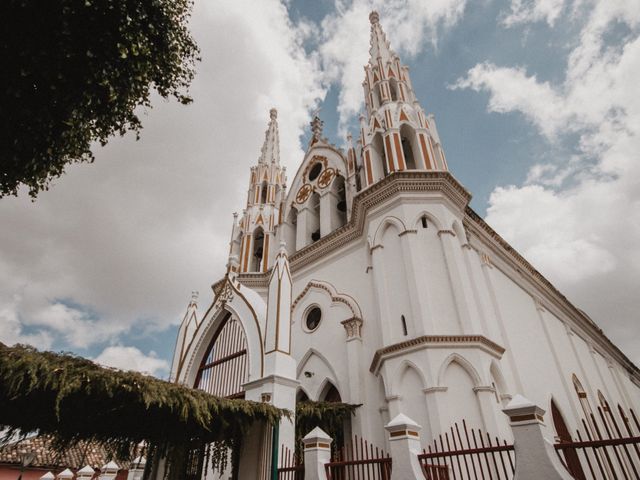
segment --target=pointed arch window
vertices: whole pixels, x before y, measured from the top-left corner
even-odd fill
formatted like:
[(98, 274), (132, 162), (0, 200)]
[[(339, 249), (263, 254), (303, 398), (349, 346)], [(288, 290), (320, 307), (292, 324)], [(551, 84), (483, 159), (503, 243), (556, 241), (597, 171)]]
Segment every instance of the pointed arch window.
[[(386, 177), (389, 173), (385, 149), (383, 142), (382, 135), (377, 133), (374, 138), (373, 143), (374, 163), (378, 163), (378, 168), (374, 170), (374, 181), (377, 181), (378, 179)], [(382, 175), (380, 178), (380, 173)]]
[(194, 388), (201, 390), (216, 396), (230, 398), (244, 398), (244, 390), (242, 385), (248, 381), (248, 362), (246, 337), (241, 323), (229, 313), (227, 313), (207, 349), (197, 373)]
[(389, 88), (391, 96), (391, 100), (394, 102), (397, 102), (399, 97), (398, 92), (398, 82), (394, 79), (396, 78), (391, 78), (389, 81)]
[(261, 183), (261, 203), (266, 205), (267, 201), (268, 185), (266, 181)]
[[(561, 442), (571, 442), (572, 440), (569, 429), (566, 424), (561, 412), (553, 399), (551, 399), (551, 410), (552, 418), (557, 438)], [(570, 449), (565, 449), (563, 453), (566, 465), (573, 477), (579, 480), (584, 480), (585, 476), (576, 450)]]
[(417, 169), (416, 159), (414, 153), (419, 150), (414, 148), (414, 146), (416, 135), (412, 128), (407, 125), (408, 124), (403, 124), (400, 129), (401, 143), (405, 161), (405, 166), (407, 170), (413, 170)]
[(259, 227), (254, 231), (253, 236), (253, 254), (251, 260), (251, 272), (260, 272), (262, 269), (261, 264), (264, 254), (264, 231)]
[(332, 187), (337, 196), (336, 208), (339, 221), (338, 225), (340, 226), (344, 225), (347, 221), (347, 206), (346, 195), (345, 180), (341, 175), (337, 175), (335, 179)]
[(320, 239), (321, 238), (320, 221), (320, 198), (319, 193), (315, 192), (311, 195), (310, 202), (310, 213), (309, 222), (311, 242), (312, 243)]

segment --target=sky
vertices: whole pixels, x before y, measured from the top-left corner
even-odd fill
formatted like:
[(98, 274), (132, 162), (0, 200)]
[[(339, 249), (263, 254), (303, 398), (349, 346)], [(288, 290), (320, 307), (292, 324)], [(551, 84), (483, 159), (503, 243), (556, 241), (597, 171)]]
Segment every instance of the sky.
[(108, 365), (168, 377), (177, 329), (193, 291), (199, 291), (199, 310), (203, 313), (213, 300), (211, 285), (224, 275), (233, 213), (244, 208), (250, 168), (258, 158), (271, 107), (277, 107), (282, 160), (292, 180), (308, 143), (310, 114), (319, 107), (327, 138), (341, 146), (363, 108), (363, 66), (368, 60), (369, 12), (376, 8), (391, 45), (409, 67), (416, 95), (426, 111), (434, 114), (451, 171), (473, 195), (471, 206), (578, 307), (584, 310), (631, 359), (640, 366), (640, 197), (640, 0), (259, 0), (196, 0), (190, 26), (203, 55), (190, 91), (195, 102), (187, 106), (155, 96), (152, 109), (141, 111), (144, 128), (139, 142), (130, 134), (94, 148), (96, 163), (74, 165), (34, 202), (23, 189), (17, 197), (0, 198), (0, 342), (75, 353)]

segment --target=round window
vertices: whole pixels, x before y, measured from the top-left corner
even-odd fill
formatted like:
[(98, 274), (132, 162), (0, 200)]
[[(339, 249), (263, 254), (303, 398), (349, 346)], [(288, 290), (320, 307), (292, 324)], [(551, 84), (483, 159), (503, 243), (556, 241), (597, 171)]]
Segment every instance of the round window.
[(312, 181), (316, 179), (320, 174), (322, 170), (322, 163), (318, 162), (313, 165), (309, 173), (309, 180)]
[(310, 331), (312, 331), (316, 329), (321, 321), (322, 315), (321, 309), (318, 307), (312, 307), (307, 313), (305, 321), (306, 328)]

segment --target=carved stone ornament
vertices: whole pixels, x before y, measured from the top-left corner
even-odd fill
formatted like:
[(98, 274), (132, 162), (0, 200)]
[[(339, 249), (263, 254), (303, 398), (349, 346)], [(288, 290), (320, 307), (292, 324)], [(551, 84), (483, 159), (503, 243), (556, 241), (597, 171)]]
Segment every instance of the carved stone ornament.
[(219, 294), (216, 299), (216, 304), (224, 306), (229, 301), (233, 300), (234, 296), (233, 288), (228, 280), (224, 284)]
[(361, 318), (353, 317), (352, 318), (345, 320), (341, 322), (345, 329), (347, 334), (347, 338), (361, 338), (361, 331), (363, 322)]

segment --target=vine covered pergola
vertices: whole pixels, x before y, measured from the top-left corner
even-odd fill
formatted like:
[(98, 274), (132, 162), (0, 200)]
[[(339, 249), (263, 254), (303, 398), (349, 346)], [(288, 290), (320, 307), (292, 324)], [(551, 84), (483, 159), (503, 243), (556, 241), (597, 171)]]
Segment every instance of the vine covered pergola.
[(228, 448), (239, 449), (242, 438), (254, 422), (261, 421), (274, 425), (283, 417), (291, 414), (265, 403), (215, 397), (207, 393), (138, 373), (101, 367), (90, 361), (73, 355), (39, 351), (27, 346), (8, 347), (0, 343), (0, 429), (6, 429), (7, 437), (19, 433), (35, 432), (53, 436), (56, 447), (61, 450), (80, 441), (91, 441), (101, 445), (117, 459), (128, 460), (142, 442), (147, 445), (145, 453), (148, 459), (144, 479), (150, 478), (157, 458), (163, 458), (167, 469), (166, 478), (171, 480), (182, 478), (188, 462), (194, 453), (205, 456), (218, 469), (225, 468)]

